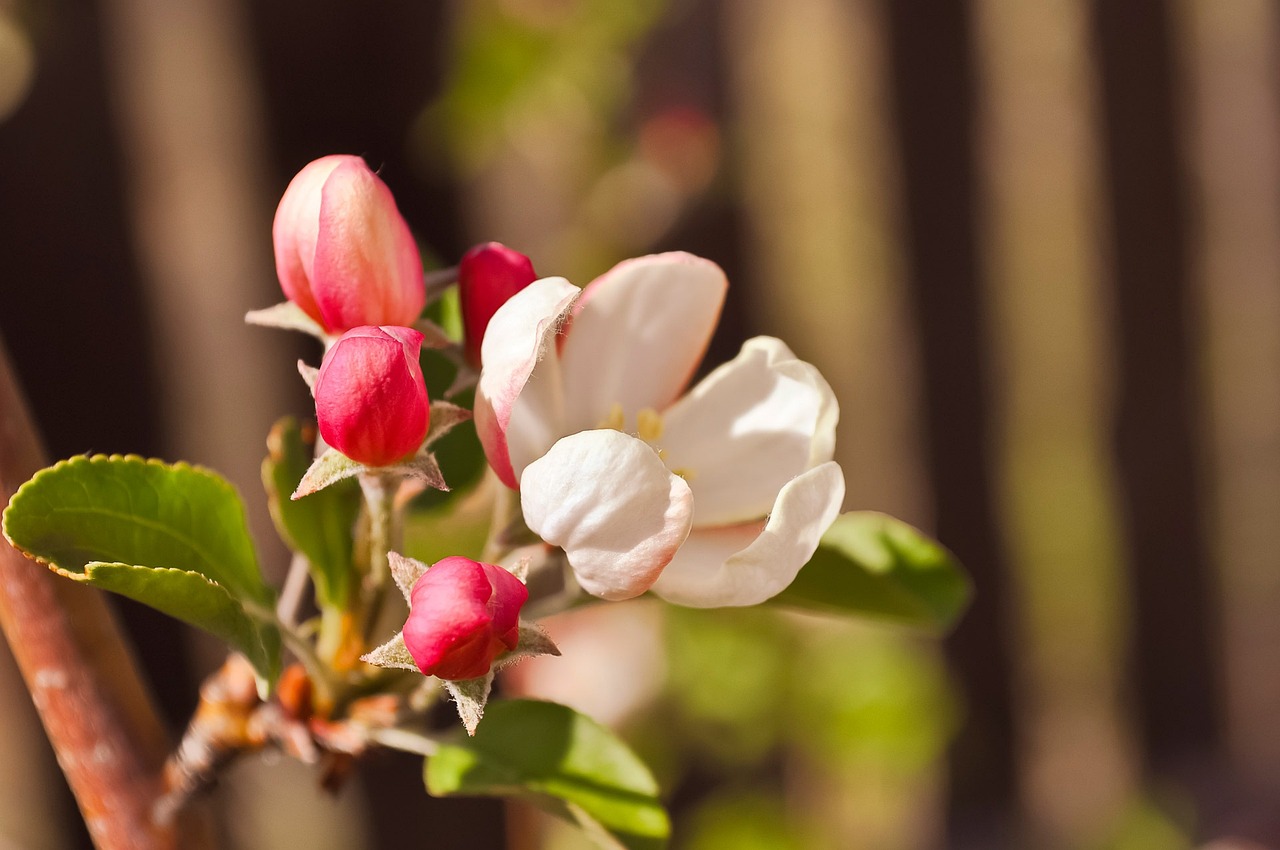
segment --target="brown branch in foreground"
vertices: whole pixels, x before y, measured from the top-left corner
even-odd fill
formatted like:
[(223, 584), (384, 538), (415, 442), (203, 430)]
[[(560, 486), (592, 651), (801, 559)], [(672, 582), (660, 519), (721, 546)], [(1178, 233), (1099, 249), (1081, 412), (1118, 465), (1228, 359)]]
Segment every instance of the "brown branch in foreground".
[[(157, 850), (176, 847), (173, 830), (158, 828), (151, 820), (151, 810), (159, 789), (158, 770), (165, 755), (165, 734), (110, 611), (96, 591), (59, 579), (0, 542), (0, 622), (63, 771), (76, 798), (96, 846), (102, 850)], [(43, 451), (4, 352), (0, 346), (0, 486), (6, 505), (19, 485), (44, 464)]]

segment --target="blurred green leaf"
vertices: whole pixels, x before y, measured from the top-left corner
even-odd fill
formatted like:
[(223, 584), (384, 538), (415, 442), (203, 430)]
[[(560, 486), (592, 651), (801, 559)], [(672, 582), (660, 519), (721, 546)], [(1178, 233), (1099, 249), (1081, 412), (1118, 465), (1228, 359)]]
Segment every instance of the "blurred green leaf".
[(945, 630), (953, 625), (968, 605), (972, 591), (970, 581), (952, 554), (907, 523), (873, 511), (842, 514), (825, 534), (816, 553), (787, 590), (770, 600), (774, 603), (810, 609), (883, 618), (934, 630)]
[(794, 818), (789, 816), (778, 794), (751, 792), (710, 799), (693, 812), (683, 830), (684, 838), (680, 845), (688, 850), (813, 850), (819, 843), (814, 836), (807, 835)]
[(781, 708), (787, 688), (780, 686), (795, 658), (795, 632), (775, 611), (759, 608), (706, 610), (672, 607), (666, 611), (665, 622), (668, 663), (668, 692), (679, 711), (677, 718), (682, 732), (701, 756), (712, 756), (715, 761), (731, 765), (748, 764), (762, 759), (777, 745), (782, 729)]
[(944, 668), (932, 643), (912, 640), (903, 633), (871, 628), (849, 620), (813, 620), (794, 658), (788, 729), (794, 745), (808, 753), (810, 758), (834, 771), (856, 768), (884, 785), (915, 781), (936, 767), (958, 723), (958, 709), (949, 690)]
[(268, 438), (268, 455), (262, 466), (262, 476), (272, 517), (281, 536), (289, 546), (307, 557), (320, 603), (327, 607), (340, 609), (346, 605), (353, 575), (353, 534), (362, 501), (359, 485), (355, 479), (343, 480), (296, 501), (289, 498), (310, 466), (314, 455), (315, 432), (313, 427), (303, 428), (294, 417), (285, 417), (274, 425)]
[(589, 718), (566, 707), (548, 702), (513, 700), (490, 704), (475, 736), (445, 744), (424, 766), (427, 791), (435, 795), (521, 796), (595, 833), (602, 842), (635, 850), (656, 850), (665, 846), (669, 830), (668, 818), (658, 798), (658, 788), (647, 767), (613, 733)]
[(65, 576), (123, 594), (218, 635), (248, 656), (263, 679), (272, 682), (279, 668), (280, 636), (269, 622), (275, 595), (262, 579), (240, 499), (230, 484), (210, 471), (182, 464), (170, 465), (133, 456), (82, 456), (61, 462), (34, 475), (13, 497), (2, 518), (5, 537), (21, 551)]

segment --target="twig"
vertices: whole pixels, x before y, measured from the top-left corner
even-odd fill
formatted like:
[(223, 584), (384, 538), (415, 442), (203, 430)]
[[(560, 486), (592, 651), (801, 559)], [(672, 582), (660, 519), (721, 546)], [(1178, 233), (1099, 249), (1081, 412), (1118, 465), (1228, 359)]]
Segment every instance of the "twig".
[[(172, 829), (159, 827), (151, 820), (151, 808), (159, 790), (158, 769), (164, 758), (165, 734), (114, 620), (97, 592), (59, 580), (5, 544), (0, 544), (0, 622), (59, 761), (99, 850), (157, 850), (177, 847)], [(0, 346), (0, 488), (6, 504), (20, 484), (44, 464), (43, 451), (4, 352)]]

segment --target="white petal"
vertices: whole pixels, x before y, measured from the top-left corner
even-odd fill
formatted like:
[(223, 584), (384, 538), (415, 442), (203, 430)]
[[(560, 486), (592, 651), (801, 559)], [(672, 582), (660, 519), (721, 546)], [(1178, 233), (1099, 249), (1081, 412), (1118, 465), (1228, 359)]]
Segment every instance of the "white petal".
[(697, 526), (719, 526), (755, 520), (768, 513), (783, 485), (816, 463), (828, 461), (834, 444), (834, 423), (838, 413), (830, 388), (813, 367), (796, 359), (783, 343), (767, 336), (749, 340), (735, 359), (716, 369), (666, 412), (663, 418), (663, 431), (655, 443), (662, 448), (665, 463), (688, 479), (695, 496)]
[(822, 536), (839, 513), (844, 494), (844, 479), (838, 464), (830, 461), (806, 472), (782, 488), (772, 513), (760, 532), (758, 525), (723, 529), (696, 529), (651, 589), (655, 594), (671, 602), (692, 607), (746, 606), (760, 603), (785, 589), (813, 555)]
[(536, 281), (514, 296), (494, 313), (482, 343), (483, 369), (478, 383), (474, 414), (476, 427), (490, 464), (508, 487), (516, 488), (519, 468), (513, 467), (512, 455), (528, 456), (531, 446), (545, 441), (544, 450), (561, 434), (559, 405), (554, 401), (558, 378), (554, 374), (537, 381), (537, 386), (521, 404), (522, 415), (512, 416), (540, 359), (552, 362), (546, 371), (554, 373), (554, 354), (551, 343), (580, 293), (578, 289), (562, 278), (547, 278)]
[(613, 430), (583, 431), (560, 440), (545, 455), (525, 468), (520, 486), (524, 518), (529, 527), (548, 543), (562, 547), (580, 583), (589, 593), (608, 599), (626, 599), (647, 591), (690, 532), (694, 500), (686, 482), (668, 471), (651, 447), (637, 439)]
[(718, 320), (727, 287), (725, 273), (713, 262), (683, 253), (668, 253), (624, 261), (586, 287), (569, 327), (561, 353), (565, 392), (566, 427), (570, 431), (598, 428), (617, 403), (632, 428), (636, 413), (645, 407), (661, 411), (681, 393), (702, 358)]

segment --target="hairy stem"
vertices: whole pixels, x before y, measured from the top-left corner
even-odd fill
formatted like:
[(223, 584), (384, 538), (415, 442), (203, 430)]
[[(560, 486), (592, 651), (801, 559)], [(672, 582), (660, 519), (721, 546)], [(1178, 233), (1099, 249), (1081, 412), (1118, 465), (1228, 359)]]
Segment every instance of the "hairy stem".
[(367, 641), (376, 629), (390, 581), (388, 553), (399, 546), (400, 523), (395, 501), (401, 481), (398, 477), (373, 473), (361, 474), (359, 481), (364, 494), (369, 515), (368, 556), (368, 571), (364, 584), (366, 603), (364, 626), (364, 636)]

